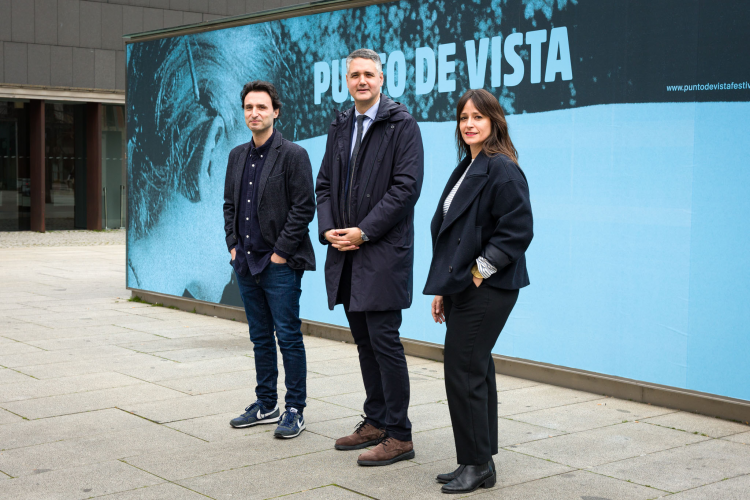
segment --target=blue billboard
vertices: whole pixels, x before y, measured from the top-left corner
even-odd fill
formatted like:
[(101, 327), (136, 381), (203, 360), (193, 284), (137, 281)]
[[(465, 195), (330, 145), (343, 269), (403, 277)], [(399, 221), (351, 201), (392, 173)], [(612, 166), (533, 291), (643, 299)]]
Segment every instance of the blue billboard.
[[(415, 216), (415, 294), (423, 289), (431, 256), (429, 224), (448, 177), (457, 164), (454, 142), (456, 102), (467, 88), (484, 88), (496, 95), (508, 115), (510, 133), (530, 187), (536, 234), (526, 256), (532, 285), (521, 290), (519, 301), (495, 348), (496, 353), (666, 385), (750, 400), (750, 334), (750, 178), (747, 127), (750, 110), (750, 7), (740, 0), (728, 0), (719, 6), (707, 0), (676, 1), (520, 0), (475, 0), (470, 3), (404, 0), (128, 44), (127, 58), (128, 174), (127, 287), (237, 306), (242, 305), (225, 245), (222, 210), (224, 181), (229, 150), (251, 138), (242, 116), (240, 89), (254, 78), (274, 82), (284, 103), (276, 128), (308, 151), (317, 176), (333, 111), (354, 105), (344, 82), (345, 58), (354, 48), (371, 48), (381, 55), (385, 77), (384, 92), (407, 107), (420, 124), (425, 148), (425, 180)], [(346, 326), (343, 309), (328, 310), (322, 269), (326, 250), (315, 242), (318, 271), (303, 275), (302, 318)], [(404, 315), (402, 337), (443, 343), (445, 327), (432, 322), (429, 297), (418, 295)]]

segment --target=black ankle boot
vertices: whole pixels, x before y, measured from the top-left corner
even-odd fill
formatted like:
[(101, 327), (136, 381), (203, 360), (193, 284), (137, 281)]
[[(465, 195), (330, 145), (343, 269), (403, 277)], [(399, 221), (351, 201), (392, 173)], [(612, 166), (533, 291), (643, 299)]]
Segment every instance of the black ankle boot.
[[(436, 478), (437, 482), (444, 484), (448, 483), (457, 477), (462, 472), (466, 465), (461, 465), (454, 471), (449, 473), (439, 474)], [(494, 461), (491, 457), (490, 462), (491, 468), (494, 474), (496, 479), (497, 474), (497, 470), (494, 463)]]
[(462, 471), (451, 481), (443, 486), (441, 491), (448, 494), (469, 493), (474, 491), (480, 487), (489, 488), (493, 487), (496, 482), (496, 476), (490, 461), (482, 465), (465, 465)]
[(449, 473), (439, 474), (436, 478), (437, 482), (444, 484), (448, 483), (457, 477), (462, 472), (466, 465), (461, 465), (454, 471)]

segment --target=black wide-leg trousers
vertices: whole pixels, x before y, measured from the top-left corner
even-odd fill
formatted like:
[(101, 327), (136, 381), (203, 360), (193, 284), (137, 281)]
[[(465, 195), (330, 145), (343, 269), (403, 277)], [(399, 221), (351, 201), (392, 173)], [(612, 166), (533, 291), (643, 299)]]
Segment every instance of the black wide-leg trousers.
[(491, 352), (518, 298), (519, 290), (505, 290), (492, 287), (483, 282), (477, 288), (473, 283), (460, 293), (444, 297), (444, 307), (447, 327), (444, 356), (445, 383), (457, 454), (457, 463), (465, 465), (481, 465), (488, 462), (494, 454), (498, 454), (498, 416), (495, 368)]
[(363, 407), (366, 422), (378, 428), (384, 428), (389, 436), (402, 441), (412, 441), (411, 424), (407, 416), (410, 396), (409, 376), (403, 346), (400, 340), (399, 330), (402, 320), (402, 310), (355, 312), (349, 310), (351, 291), (351, 258), (347, 256), (342, 273), (338, 294), (337, 303), (343, 304), (352, 334), (358, 349), (361, 371), (366, 393), (366, 399)]

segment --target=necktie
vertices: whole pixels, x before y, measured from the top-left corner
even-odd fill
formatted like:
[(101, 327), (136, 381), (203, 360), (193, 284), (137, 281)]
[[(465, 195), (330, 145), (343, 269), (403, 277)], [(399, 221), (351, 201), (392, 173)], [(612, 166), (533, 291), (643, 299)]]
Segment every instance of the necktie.
[(358, 154), (360, 149), (363, 133), (363, 124), (366, 117), (365, 115), (360, 115), (356, 117), (357, 129), (355, 144), (350, 158), (349, 175), (346, 181), (344, 216), (345, 224), (348, 228), (350, 224), (351, 214), (351, 193), (355, 174), (357, 165)]

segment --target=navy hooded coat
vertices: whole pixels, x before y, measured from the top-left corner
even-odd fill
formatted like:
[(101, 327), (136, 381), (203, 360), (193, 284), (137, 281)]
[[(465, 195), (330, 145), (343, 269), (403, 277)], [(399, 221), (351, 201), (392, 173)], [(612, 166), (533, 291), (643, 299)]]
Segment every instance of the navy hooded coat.
[[(398, 310), (410, 307), (413, 297), (414, 225), (414, 208), (420, 194), (424, 172), (424, 156), (421, 133), (416, 121), (407, 111), (406, 107), (381, 94), (381, 100), (376, 118), (364, 135), (359, 155), (361, 162), (354, 184), (355, 215), (348, 226), (360, 228), (370, 239), (353, 252), (350, 311), (375, 311)], [(354, 107), (337, 114), (329, 129), (326, 149), (316, 184), (317, 208), (320, 242), (328, 247), (325, 265), (325, 275), (329, 308), (334, 309), (346, 253), (333, 248), (323, 236), (327, 230), (345, 228), (342, 218), (342, 185), (346, 175), (350, 155), (354, 115)]]

